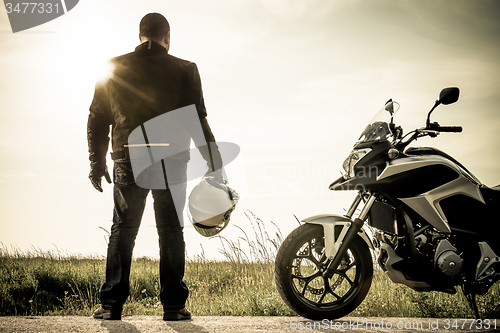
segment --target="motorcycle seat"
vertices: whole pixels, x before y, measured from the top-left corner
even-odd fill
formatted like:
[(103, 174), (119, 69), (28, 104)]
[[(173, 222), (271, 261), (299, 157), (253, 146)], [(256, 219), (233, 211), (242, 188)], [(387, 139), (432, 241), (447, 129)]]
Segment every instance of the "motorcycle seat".
[(496, 191), (500, 191), (500, 184), (499, 185), (489, 188)]

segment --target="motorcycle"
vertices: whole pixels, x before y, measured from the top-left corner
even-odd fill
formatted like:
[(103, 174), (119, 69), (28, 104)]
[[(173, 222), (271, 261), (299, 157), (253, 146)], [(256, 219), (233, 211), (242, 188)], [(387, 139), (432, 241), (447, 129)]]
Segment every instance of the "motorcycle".
[(284, 240), (277, 254), (275, 264), (275, 281), (279, 294), (287, 305), (298, 314), (310, 319), (337, 319), (350, 313), (362, 303), (370, 288), (374, 271), (372, 252), (380, 269), (395, 283), (403, 284), (417, 291), (437, 291), (454, 294), (460, 285), (477, 319), (479, 315), (475, 295), (484, 295), (492, 285), (500, 279), (500, 221), (497, 210), (500, 205), (500, 185), (491, 188), (483, 184), (458, 161), (439, 149), (427, 147), (407, 147), (422, 136), (434, 138), (443, 132), (462, 132), (461, 126), (443, 126), (429, 120), (436, 106), (451, 104), (458, 100), (459, 88), (444, 88), (427, 116), (426, 125), (403, 136), (403, 129), (394, 123), (394, 117), (400, 106), (390, 99), (365, 129), (342, 165), (341, 176), (330, 185), (330, 189), (336, 191), (358, 191), (357, 196), (344, 216), (328, 214), (309, 217)]

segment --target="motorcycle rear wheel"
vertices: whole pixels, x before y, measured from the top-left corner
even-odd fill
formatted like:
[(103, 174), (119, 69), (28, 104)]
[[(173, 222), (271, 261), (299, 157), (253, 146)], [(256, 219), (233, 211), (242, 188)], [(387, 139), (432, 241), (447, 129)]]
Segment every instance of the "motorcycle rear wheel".
[(333, 275), (330, 279), (322, 275), (329, 262), (324, 252), (325, 248), (323, 227), (320, 225), (304, 224), (289, 234), (282, 244), (277, 254), (275, 264), (275, 280), (278, 292), (286, 304), (295, 312), (304, 317), (315, 320), (340, 318), (352, 312), (364, 299), (370, 288), (373, 274), (373, 264), (370, 252), (366, 244), (360, 237), (356, 237), (349, 247), (347, 253)]

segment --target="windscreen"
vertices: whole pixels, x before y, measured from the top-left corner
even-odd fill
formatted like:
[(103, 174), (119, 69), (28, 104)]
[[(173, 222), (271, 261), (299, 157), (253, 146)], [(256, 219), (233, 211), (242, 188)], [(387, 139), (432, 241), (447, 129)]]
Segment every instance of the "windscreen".
[(357, 142), (367, 142), (379, 140), (386, 140), (393, 135), (389, 125), (392, 121), (393, 116), (399, 109), (399, 103), (390, 100), (375, 116), (365, 129), (361, 134)]

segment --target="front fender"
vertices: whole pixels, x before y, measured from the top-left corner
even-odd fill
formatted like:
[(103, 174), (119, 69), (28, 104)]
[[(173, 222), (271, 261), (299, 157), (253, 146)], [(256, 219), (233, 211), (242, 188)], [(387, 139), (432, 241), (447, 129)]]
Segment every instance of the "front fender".
[[(325, 253), (328, 258), (333, 259), (335, 256), (347, 232), (353, 221), (345, 216), (330, 214), (322, 214), (309, 217), (301, 221), (306, 223), (322, 225), (324, 229), (325, 243)], [(360, 228), (358, 234), (365, 242), (370, 249), (374, 249), (374, 247), (364, 228)], [(337, 238), (335, 230), (337, 228), (342, 228)]]

